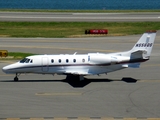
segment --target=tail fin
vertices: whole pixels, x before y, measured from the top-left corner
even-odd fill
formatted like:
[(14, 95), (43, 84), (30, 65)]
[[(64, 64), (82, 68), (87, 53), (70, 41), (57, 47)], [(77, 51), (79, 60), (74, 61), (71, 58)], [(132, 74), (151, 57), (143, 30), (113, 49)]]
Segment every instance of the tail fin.
[(130, 52), (133, 53), (135, 53), (135, 55), (139, 55), (137, 57), (141, 54), (138, 53), (142, 53), (143, 55), (143, 59), (149, 59), (151, 53), (155, 38), (156, 34), (156, 31), (147, 31), (147, 32), (142, 35), (142, 36), (131, 50)]

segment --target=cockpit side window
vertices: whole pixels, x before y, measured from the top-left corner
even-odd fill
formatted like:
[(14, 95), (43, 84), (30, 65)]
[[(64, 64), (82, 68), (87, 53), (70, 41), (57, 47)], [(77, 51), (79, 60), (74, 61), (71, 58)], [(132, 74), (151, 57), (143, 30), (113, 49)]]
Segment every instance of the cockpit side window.
[(20, 63), (24, 63), (28, 58), (25, 58), (21, 60), (20, 59)]
[(30, 63), (33, 63), (33, 60), (31, 58)]
[(27, 59), (25, 62), (25, 63), (29, 63), (30, 59)]

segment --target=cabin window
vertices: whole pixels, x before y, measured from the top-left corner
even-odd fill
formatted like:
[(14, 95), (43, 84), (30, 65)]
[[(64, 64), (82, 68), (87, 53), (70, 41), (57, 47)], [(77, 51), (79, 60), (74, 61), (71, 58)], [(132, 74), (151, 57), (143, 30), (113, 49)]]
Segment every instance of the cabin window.
[(59, 63), (61, 63), (61, 59), (59, 59)]
[(74, 64), (76, 61), (76, 59), (73, 59)]
[(70, 62), (68, 61), (70, 60), (66, 59), (66, 63)]
[(82, 59), (82, 62), (85, 62), (85, 59)]
[(55, 60), (51, 59), (51, 63), (54, 63), (54, 61)]

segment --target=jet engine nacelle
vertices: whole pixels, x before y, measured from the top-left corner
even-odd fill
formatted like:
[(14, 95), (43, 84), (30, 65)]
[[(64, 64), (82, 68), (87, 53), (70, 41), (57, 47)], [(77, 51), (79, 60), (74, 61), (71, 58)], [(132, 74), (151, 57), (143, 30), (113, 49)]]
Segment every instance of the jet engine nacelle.
[(102, 64), (111, 63), (111, 57), (110, 56), (102, 55), (91, 55), (90, 58), (90, 62), (93, 63), (98, 64)]
[(97, 64), (116, 64), (117, 63), (129, 61), (130, 58), (129, 57), (117, 56), (113, 56), (102, 54), (93, 54), (95, 55), (90, 55), (90, 63)]
[(111, 55), (99, 54), (93, 54), (95, 55), (90, 55), (90, 63), (99, 64), (109, 64), (118, 63), (120, 61), (117, 57), (109, 56)]

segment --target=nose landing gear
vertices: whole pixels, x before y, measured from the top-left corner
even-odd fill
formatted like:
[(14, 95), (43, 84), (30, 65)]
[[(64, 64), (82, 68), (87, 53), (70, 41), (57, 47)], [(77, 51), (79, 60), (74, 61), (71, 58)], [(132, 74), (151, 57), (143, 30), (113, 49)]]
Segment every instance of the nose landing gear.
[(14, 81), (19, 81), (19, 78), (17, 77), (21, 74), (16, 73), (16, 77), (15, 75)]

